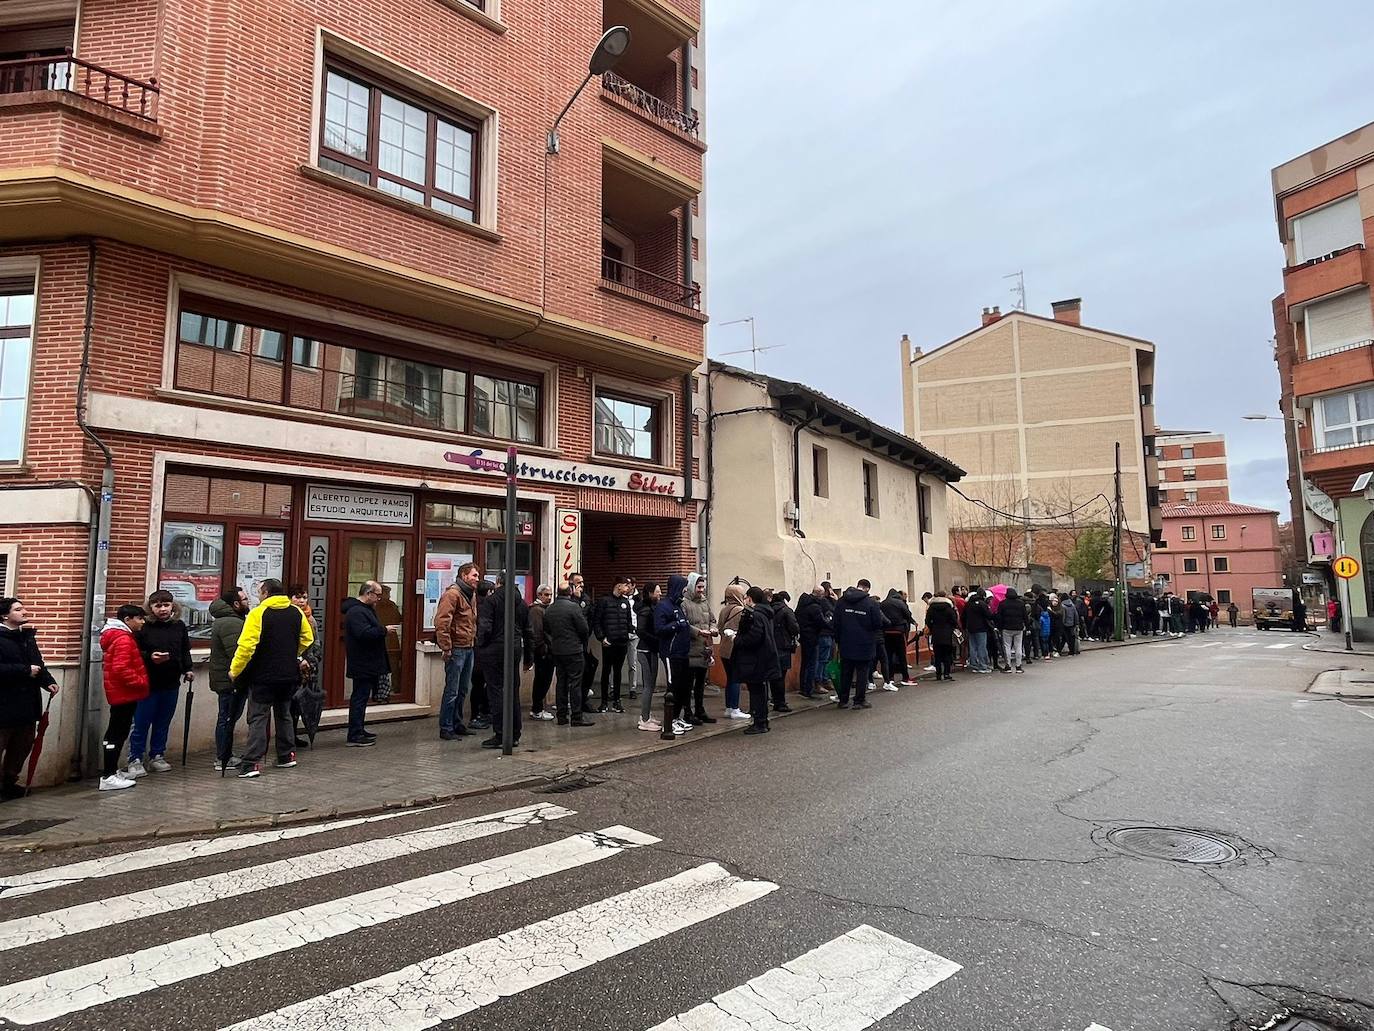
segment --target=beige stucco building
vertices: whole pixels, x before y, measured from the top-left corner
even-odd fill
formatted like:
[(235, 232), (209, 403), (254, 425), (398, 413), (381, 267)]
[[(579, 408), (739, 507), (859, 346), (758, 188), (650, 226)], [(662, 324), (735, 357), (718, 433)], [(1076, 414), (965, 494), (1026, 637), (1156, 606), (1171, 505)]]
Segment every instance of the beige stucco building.
[(789, 590), (794, 598), (824, 579), (841, 588), (867, 577), (878, 594), (896, 587), (914, 597), (934, 587), (934, 561), (948, 557), (947, 483), (959, 480), (964, 470), (939, 454), (808, 387), (711, 362), (709, 376), (711, 433), (707, 459), (711, 498), (706, 531), (709, 575), (715, 596), (736, 575), (756, 585)]
[[(1154, 346), (1151, 342), (1082, 325), (1080, 300), (1055, 302), (1053, 319), (1022, 312), (985, 309), (981, 327), (926, 353), (902, 338), (905, 431), (966, 469), (962, 491), (999, 509), (1038, 517), (1077, 509), (1079, 519), (1105, 519), (1108, 508), (1096, 496), (1114, 497), (1114, 444), (1121, 442), (1124, 511), (1128, 530), (1157, 540), (1162, 524), (1157, 497), (1158, 461), (1154, 454)], [(951, 498), (950, 520), (953, 531), (982, 528), (997, 519), (960, 498)]]

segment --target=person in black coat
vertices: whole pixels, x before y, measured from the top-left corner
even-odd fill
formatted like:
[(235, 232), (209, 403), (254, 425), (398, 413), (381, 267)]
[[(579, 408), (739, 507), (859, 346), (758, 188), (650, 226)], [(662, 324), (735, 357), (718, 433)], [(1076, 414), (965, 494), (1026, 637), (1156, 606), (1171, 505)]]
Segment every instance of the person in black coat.
[(886, 656), (889, 679), (895, 684), (906, 684), (911, 682), (907, 657), (907, 645), (915, 620), (904, 593), (894, 588), (889, 590), (887, 597), (879, 606), (886, 621), (883, 633), (883, 640)]
[(753, 735), (767, 733), (769, 729), (767, 685), (781, 675), (773, 612), (768, 603), (766, 591), (758, 587), (751, 587), (747, 592), (732, 655), (733, 671), (738, 680), (748, 686), (753, 723), (743, 733)]
[(382, 676), (390, 674), (391, 668), (386, 644), (389, 632), (376, 615), (375, 608), (383, 596), (381, 586), (377, 581), (369, 580), (363, 584), (357, 597), (345, 599), (341, 604), (346, 660), (346, 674), (352, 681), (349, 705), (349, 720), (346, 744), (360, 748), (375, 745), (376, 735), (366, 731), (364, 723), (366, 707)]
[(579, 727), (593, 726), (594, 722), (584, 718), (585, 695), (582, 689), (585, 666), (586, 645), (590, 637), (590, 628), (582, 607), (572, 595), (572, 588), (560, 587), (555, 599), (544, 614), (544, 635), (557, 672), (556, 700), (557, 720), (558, 725), (567, 725), (571, 714), (571, 725)]
[(0, 802), (23, 797), (27, 792), (17, 784), (35, 741), (36, 725), (43, 713), (42, 690), (56, 695), (57, 686), (40, 653), (33, 628), (27, 625), (30, 618), (22, 602), (17, 597), (0, 598)]
[(968, 668), (976, 673), (987, 673), (991, 671), (989, 652), (990, 634), (993, 629), (992, 622), (993, 618), (986, 598), (981, 589), (975, 587), (969, 594), (963, 612), (964, 629), (969, 642), (969, 657)]
[(825, 666), (828, 664), (833, 646), (833, 604), (826, 598), (824, 589), (818, 586), (812, 591), (802, 596), (797, 606), (798, 634), (801, 651), (800, 692), (806, 698), (814, 697), (816, 685), (826, 680)]
[(1030, 607), (1014, 588), (1009, 588), (999, 606), (995, 615), (996, 624), (1002, 636), (1006, 665), (1002, 672), (1007, 673), (1012, 672), (1013, 666), (1017, 674), (1023, 672), (1023, 638), (1030, 619)]
[(953, 681), (952, 670), (957, 650), (956, 632), (959, 623), (957, 610), (944, 591), (937, 591), (926, 610), (925, 621), (934, 656), (937, 681), (944, 680)]
[[(506, 612), (506, 591), (511, 589), (501, 575), (495, 589), (483, 599), (478, 610), (475, 642), (476, 662), (482, 669), (487, 693), (492, 735), (481, 742), (482, 748), (495, 749), (503, 746)], [(533, 651), (528, 608), (517, 592), (515, 599), (515, 626), (512, 632), (518, 634), (514, 673), (517, 702), (514, 709), (513, 740), (518, 743), (522, 732), (521, 707), (518, 700), (520, 681), (520, 656)]]
[(617, 576), (611, 594), (602, 596), (593, 605), (589, 622), (592, 634), (602, 644), (599, 712), (623, 712), (621, 700), (622, 672), (628, 652), (630, 637), (635, 630), (635, 616), (630, 595), (632, 590), (629, 577)]
[(841, 659), (841, 682), (838, 688), (838, 709), (864, 709), (872, 707), (865, 697), (872, 673), (877, 652), (877, 639), (883, 628), (883, 618), (879, 603), (871, 597), (871, 582), (861, 578), (856, 586), (845, 591), (834, 609), (834, 633)]
[(779, 657), (779, 675), (770, 684), (774, 712), (792, 712), (786, 701), (786, 677), (791, 668), (793, 657), (797, 649), (800, 629), (796, 613), (790, 608), (790, 594), (784, 590), (774, 593), (771, 603), (774, 623), (774, 635)]

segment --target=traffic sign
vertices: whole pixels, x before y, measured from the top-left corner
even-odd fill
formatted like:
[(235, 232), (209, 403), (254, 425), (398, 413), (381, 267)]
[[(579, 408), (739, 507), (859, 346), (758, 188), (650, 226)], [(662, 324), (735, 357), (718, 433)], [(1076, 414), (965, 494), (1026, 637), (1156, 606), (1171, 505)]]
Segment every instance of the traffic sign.
[(1359, 575), (1361, 566), (1357, 559), (1348, 555), (1342, 555), (1333, 562), (1332, 569), (1336, 576), (1342, 579), (1349, 580)]

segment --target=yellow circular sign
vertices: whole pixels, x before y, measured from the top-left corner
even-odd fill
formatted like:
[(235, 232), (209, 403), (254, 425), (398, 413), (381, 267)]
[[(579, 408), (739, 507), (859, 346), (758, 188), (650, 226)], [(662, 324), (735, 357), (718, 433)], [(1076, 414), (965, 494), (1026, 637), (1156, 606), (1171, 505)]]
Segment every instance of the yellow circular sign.
[(1333, 563), (1333, 571), (1338, 578), (1349, 580), (1358, 576), (1361, 568), (1357, 559), (1348, 555), (1344, 555), (1337, 558)]

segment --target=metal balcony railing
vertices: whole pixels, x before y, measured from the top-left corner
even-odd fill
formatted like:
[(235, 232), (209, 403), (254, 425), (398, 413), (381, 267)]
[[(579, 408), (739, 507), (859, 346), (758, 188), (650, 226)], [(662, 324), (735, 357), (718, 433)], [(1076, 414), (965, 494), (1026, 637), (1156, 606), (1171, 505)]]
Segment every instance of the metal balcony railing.
[(1374, 343), (1374, 339), (1365, 339), (1320, 351), (1314, 354), (1303, 355), (1296, 359), (1299, 363), (1317, 360), (1332, 355), (1359, 349), (1371, 347)]
[(700, 306), (700, 289), (606, 256), (602, 257), (602, 277), (604, 281), (617, 284), (635, 292), (675, 304), (699, 310)]
[(160, 90), (155, 79), (144, 82), (68, 55), (59, 57), (43, 57), (0, 62), (0, 96), (48, 91), (69, 92), (130, 115), (150, 121), (156, 121)]
[(699, 136), (699, 118), (676, 108), (667, 102), (612, 72), (606, 72), (602, 76), (603, 87), (605, 91), (621, 98), (641, 110), (660, 123), (694, 137)]

